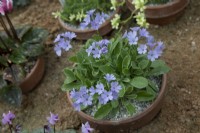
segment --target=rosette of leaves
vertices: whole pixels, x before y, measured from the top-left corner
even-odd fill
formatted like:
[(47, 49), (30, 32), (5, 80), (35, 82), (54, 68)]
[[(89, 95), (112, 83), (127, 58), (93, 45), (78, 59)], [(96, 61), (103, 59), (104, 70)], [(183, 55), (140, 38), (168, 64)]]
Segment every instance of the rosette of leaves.
[(107, 0), (60, 0), (60, 2), (62, 6), (61, 16), (60, 16), (63, 21), (74, 24), (79, 24), (84, 18), (87, 11), (94, 9), (96, 9), (96, 11), (107, 13), (109, 10), (110, 12), (110, 7), (113, 5)]
[(13, 4), (14, 8), (23, 7), (27, 5), (32, 1), (30, 0), (13, 0)]
[[(75, 67), (71, 69), (69, 68), (64, 69), (64, 71), (66, 78), (62, 87), (62, 91), (72, 91), (73, 88), (78, 89), (82, 86), (86, 86), (88, 88), (102, 82), (105, 86), (108, 84), (104, 77), (107, 73), (112, 74), (116, 77), (116, 81), (122, 86), (122, 88), (119, 93), (119, 96), (117, 100), (111, 101), (105, 104), (98, 104), (98, 98), (95, 94), (93, 98), (94, 99), (92, 107), (97, 106), (97, 110), (93, 116), (97, 119), (102, 119), (109, 114), (113, 114), (118, 112), (120, 106), (124, 106), (127, 110), (127, 112), (131, 115), (135, 113), (135, 106), (129, 101), (132, 99), (143, 102), (149, 101), (153, 101), (156, 97), (159, 91), (159, 89), (156, 84), (149, 78), (153, 76), (158, 77), (168, 72), (169, 68), (164, 61), (160, 60), (151, 61), (148, 59), (146, 54), (138, 54), (137, 49), (138, 45), (129, 45), (128, 40), (120, 36), (117, 36), (113, 39), (111, 39), (108, 45), (108, 52), (99, 58), (93, 58), (92, 56), (88, 56), (86, 49), (94, 42), (100, 40), (100, 38), (91, 39), (87, 41), (85, 47), (80, 50), (76, 55), (71, 57), (69, 60), (75, 63)], [(86, 109), (83, 106), (82, 110)]]
[[(29, 67), (34, 66), (32, 65), (29, 66), (29, 62), (36, 61), (38, 56), (39, 56), (44, 52), (44, 48), (43, 43), (45, 38), (47, 37), (48, 33), (47, 31), (41, 28), (37, 28), (29, 26), (23, 26), (16, 29), (19, 39), (20, 37), (21, 42), (16, 42), (10, 39), (4, 32), (0, 32), (0, 35), (3, 40), (3, 42), (7, 44), (7, 48), (2, 44), (2, 40), (0, 43), (0, 52), (1, 50), (0, 57), (0, 100), (7, 101), (7, 102), (12, 104), (19, 105), (21, 104), (22, 97), (22, 93), (20, 88), (19, 85), (23, 80), (26, 76), (27, 72), (25, 70), (25, 65)], [(9, 48), (9, 53), (8, 51)]]

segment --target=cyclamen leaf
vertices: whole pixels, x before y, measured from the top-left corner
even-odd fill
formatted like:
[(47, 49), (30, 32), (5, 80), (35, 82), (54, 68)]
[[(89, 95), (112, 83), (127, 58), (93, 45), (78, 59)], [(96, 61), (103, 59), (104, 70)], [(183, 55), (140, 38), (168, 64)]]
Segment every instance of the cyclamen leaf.
[(4, 89), (6, 89), (6, 93), (3, 94), (3, 96), (2, 94), (0, 98), (4, 101), (9, 103), (10, 104), (17, 105), (15, 106), (20, 106), (22, 101), (22, 94), (21, 89), (17, 86), (8, 86)]
[(16, 50), (12, 52), (12, 53), (8, 58), (12, 63), (19, 64), (27, 62), (27, 59), (26, 58), (20, 51)]
[(0, 57), (0, 64), (2, 64), (4, 66), (8, 66), (6, 58), (5, 58), (1, 56)]
[(111, 103), (107, 103), (107, 104), (101, 106), (97, 111), (94, 116), (95, 119), (102, 119), (109, 114), (112, 110), (113, 109)]
[(140, 89), (144, 88), (148, 86), (148, 80), (146, 78), (142, 77), (136, 77), (132, 79), (130, 83), (131, 85), (139, 89)]

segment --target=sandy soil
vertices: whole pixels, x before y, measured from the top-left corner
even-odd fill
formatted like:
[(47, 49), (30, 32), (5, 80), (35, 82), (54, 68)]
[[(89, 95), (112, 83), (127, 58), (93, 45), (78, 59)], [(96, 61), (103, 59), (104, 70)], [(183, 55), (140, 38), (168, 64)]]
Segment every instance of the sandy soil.
[[(166, 26), (161, 27), (155, 26), (151, 26), (149, 30), (155, 37), (165, 42), (166, 46), (165, 52), (163, 57), (171, 68), (172, 69), (168, 76), (167, 86), (168, 90), (161, 112), (150, 124), (132, 133), (200, 133), (200, 63), (200, 48), (199, 44), (200, 40), (200, 0), (192, 0), (184, 15), (176, 22)], [(45, 59), (46, 57), (46, 71), (43, 79), (38, 87), (32, 92), (23, 97), (23, 102), (21, 107), (14, 107), (0, 102), (0, 115), (4, 112), (12, 111), (16, 114), (17, 118), (15, 122), (21, 123), (25, 129), (29, 129), (40, 128), (47, 123), (46, 118), (49, 114), (50, 111), (59, 114), (60, 122), (57, 126), (58, 129), (65, 129), (74, 128), (78, 130), (80, 127), (80, 120), (76, 114), (66, 101), (66, 94), (59, 89), (64, 79), (64, 75), (62, 71), (65, 67), (73, 65), (67, 61), (67, 58), (81, 47), (81, 42), (76, 41), (73, 45), (74, 49), (69, 52), (64, 54), (61, 58), (57, 58), (53, 50), (52, 40), (56, 35), (64, 30), (60, 26), (57, 20), (52, 17), (51, 13), (54, 11), (59, 10), (60, 6), (59, 2), (56, 0), (34, 0), (30, 5), (11, 14), (14, 24), (19, 25), (24, 23), (47, 28), (50, 33), (48, 40), (45, 44), (46, 48)]]

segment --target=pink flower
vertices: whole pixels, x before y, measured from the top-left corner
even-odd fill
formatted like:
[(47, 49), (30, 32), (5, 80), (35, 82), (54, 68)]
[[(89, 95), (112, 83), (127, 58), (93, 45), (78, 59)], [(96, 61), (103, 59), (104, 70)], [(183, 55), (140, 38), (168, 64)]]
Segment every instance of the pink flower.
[(8, 12), (10, 12), (13, 8), (13, 1), (11, 0), (3, 0), (1, 1), (0, 2), (0, 14), (3, 15)]

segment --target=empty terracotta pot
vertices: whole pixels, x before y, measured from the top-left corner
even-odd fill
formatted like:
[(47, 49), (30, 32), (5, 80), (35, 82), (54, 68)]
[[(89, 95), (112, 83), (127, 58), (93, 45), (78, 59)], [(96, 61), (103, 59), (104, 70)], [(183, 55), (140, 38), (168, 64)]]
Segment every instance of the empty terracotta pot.
[[(162, 79), (162, 83), (160, 91), (156, 99), (155, 100), (146, 110), (139, 114), (133, 117), (126, 118), (122, 120), (116, 121), (103, 120), (99, 120), (95, 119), (87, 114), (86, 115), (83, 111), (77, 112), (82, 121), (84, 122), (88, 121), (90, 123), (91, 127), (107, 133), (118, 133), (123, 132), (121, 133), (129, 132), (129, 133), (134, 130), (139, 128), (149, 123), (158, 113), (161, 109), (163, 103), (164, 97), (164, 95), (166, 91), (166, 82), (167, 78), (166, 75), (163, 75)], [(67, 98), (71, 106), (72, 106), (73, 103), (69, 95), (69, 93), (67, 93)]]
[(98, 31), (98, 32), (96, 30), (90, 29), (80, 30), (82, 29), (77, 29), (73, 27), (71, 27), (65, 24), (65, 22), (61, 19), (59, 17), (59, 21), (62, 27), (66, 29), (68, 31), (73, 32), (77, 35), (76, 39), (82, 40), (86, 40), (92, 37), (94, 34), (99, 33), (102, 37), (103, 36), (109, 33), (112, 29), (111, 20), (114, 18), (115, 14), (119, 13), (120, 11), (120, 9), (118, 8), (109, 19), (104, 22), (100, 27)]
[(27, 74), (26, 78), (24, 79), (20, 85), (20, 87), (22, 91), (23, 94), (30, 92), (32, 90), (38, 85), (42, 78), (44, 74), (45, 66), (45, 62), (43, 57), (39, 57), (36, 62), (34, 66), (31, 70), (31, 72)]
[[(145, 10), (145, 14), (148, 22), (151, 24), (161, 25), (165, 25), (170, 23), (176, 20), (183, 14), (184, 10), (188, 5), (190, 1), (191, 0), (172, 0), (172, 1), (165, 4), (155, 5), (147, 5)], [(126, 0), (126, 4), (128, 8), (132, 11), (134, 10), (134, 5), (132, 4), (132, 0)]]

